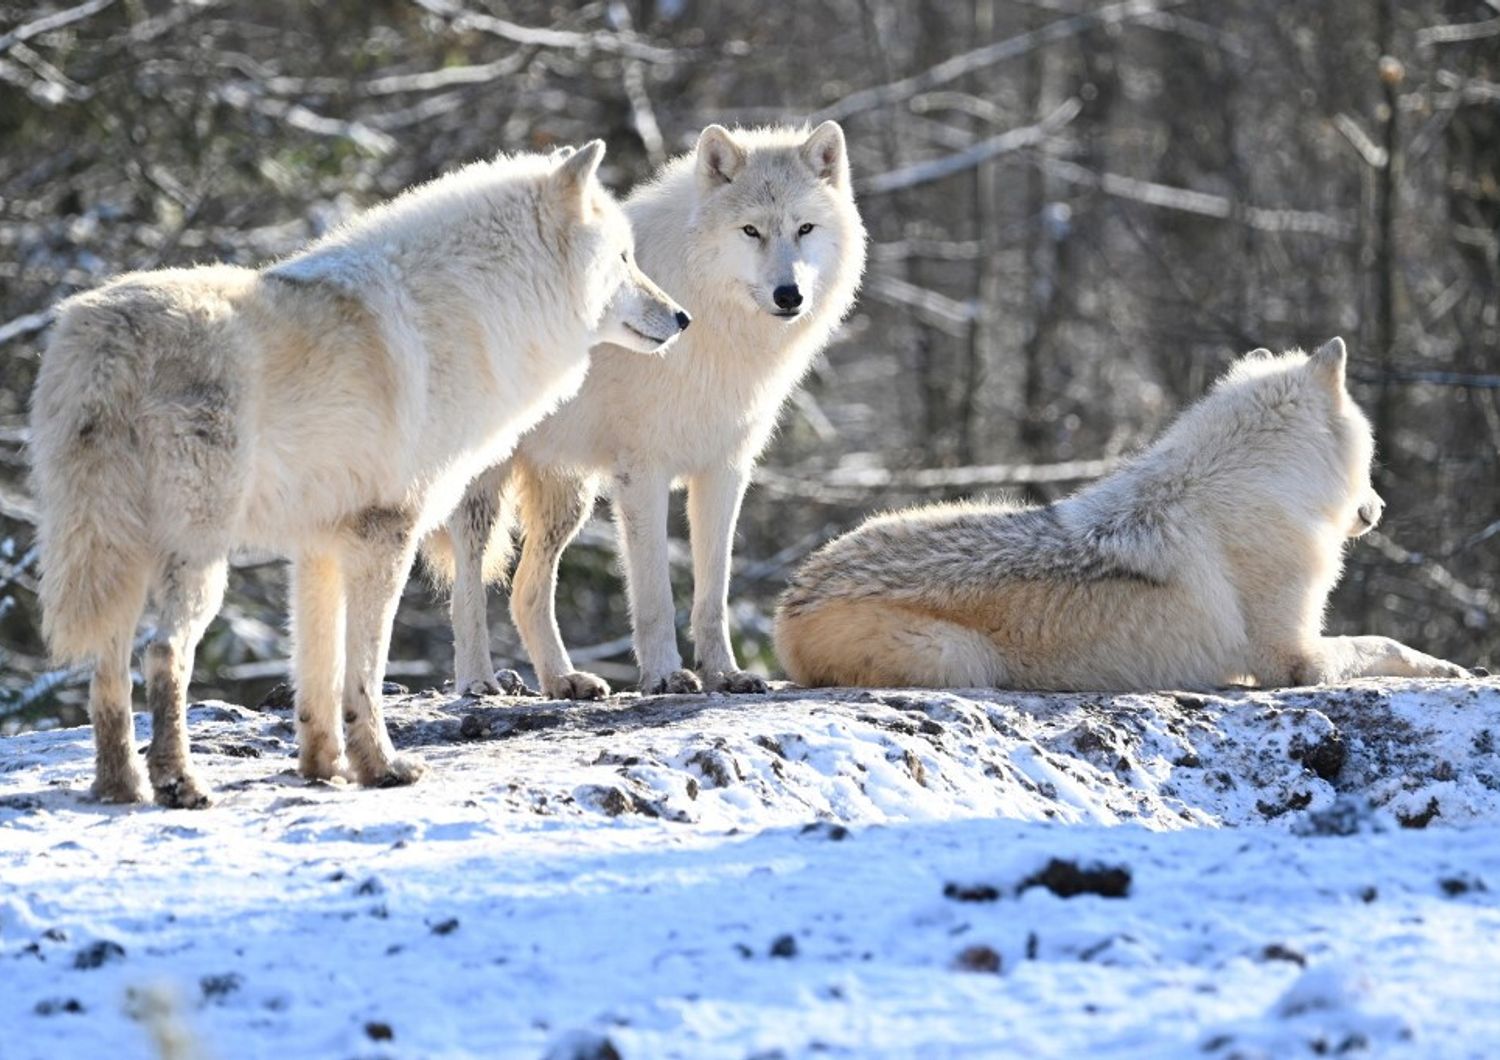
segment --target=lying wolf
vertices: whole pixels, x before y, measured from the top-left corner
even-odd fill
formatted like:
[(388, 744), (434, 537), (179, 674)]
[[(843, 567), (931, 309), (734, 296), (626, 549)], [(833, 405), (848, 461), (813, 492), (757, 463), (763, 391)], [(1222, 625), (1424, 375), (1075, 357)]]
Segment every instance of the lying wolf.
[(514, 459), (481, 475), (448, 525), (448, 540), (434, 540), (426, 552), (439, 576), (454, 569), (453, 608), (457, 689), (474, 692), (496, 691), (489, 651), (484, 581), (503, 576), (508, 566), (516, 508), (526, 539), (512, 588), (512, 613), (544, 692), (553, 697), (594, 698), (610, 693), (603, 679), (574, 669), (556, 624), (554, 599), (559, 558), (592, 509), (595, 492), (605, 479), (612, 490), (625, 563), (641, 689), (649, 693), (698, 691), (701, 678), (681, 667), (667, 554), (667, 502), (674, 483), (687, 483), (694, 577), (692, 631), (699, 674), (714, 690), (765, 691), (764, 680), (739, 668), (728, 636), (727, 597), (732, 539), (749, 473), (775, 426), (781, 406), (853, 303), (865, 256), (865, 233), (853, 200), (843, 132), (828, 121), (812, 131), (704, 129), (693, 153), (676, 160), (626, 202), (644, 267), (693, 311), (699, 322), (670, 359), (643, 359), (609, 346), (595, 351), (591, 370), (578, 395), (521, 440)]
[(111, 802), (143, 798), (132, 745), (130, 660), (134, 630), (150, 592), (160, 613), (143, 665), (154, 726), (146, 765), (158, 801), (169, 806), (205, 806), (209, 794), (190, 768), (184, 695), (197, 642), (221, 603), (229, 551), (245, 546), (291, 555), (300, 771), (324, 779), (341, 771), (340, 712), (354, 779), (366, 784), (408, 783), (420, 774), (420, 760), (395, 755), (382, 717), (380, 693), (393, 616), (418, 540), (452, 510), (475, 473), (508, 455), (518, 436), (579, 387), (592, 345), (602, 340), (639, 353), (660, 351), (689, 320), (635, 265), (630, 223), (595, 178), (604, 145), (596, 141), (576, 153), (506, 158), (468, 166), (367, 213), (304, 252), (265, 271), (219, 266), (132, 274), (63, 303), (32, 397), (33, 483), (38, 503), (43, 632), (57, 657), (93, 664), (89, 703), (97, 754), (96, 796)]
[(994, 686), (1043, 690), (1130, 690), (1213, 687), (1245, 678), (1264, 686), (1311, 684), (1364, 676), (1463, 676), (1467, 671), (1381, 636), (1326, 637), (1320, 632), (1326, 601), (1340, 574), (1344, 541), (1370, 531), (1384, 506), (1370, 486), (1371, 427), (1345, 390), (1346, 347), (1337, 337), (1311, 355), (1258, 351), (1239, 361), (1211, 392), (1130, 465), (1060, 503), (1045, 507), (945, 505), (878, 517), (821, 549), (796, 573), (780, 604), (774, 636), (779, 657), (791, 678), (807, 685)]

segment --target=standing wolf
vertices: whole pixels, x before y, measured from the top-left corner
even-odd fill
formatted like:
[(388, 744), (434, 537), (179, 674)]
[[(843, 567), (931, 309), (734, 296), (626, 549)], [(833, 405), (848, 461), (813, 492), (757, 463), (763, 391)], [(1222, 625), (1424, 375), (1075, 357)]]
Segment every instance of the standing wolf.
[(1208, 395), (1128, 467), (1048, 508), (948, 504), (879, 517), (822, 548), (795, 574), (778, 611), (775, 637), (779, 657), (791, 678), (807, 685), (982, 686), (1061, 690), (1131, 690), (1214, 687), (1246, 677), (1264, 686), (1329, 682), (1363, 676), (1464, 676), (1465, 670), (1382, 637), (1323, 637), (1324, 605), (1340, 574), (1344, 542), (1373, 528), (1384, 506), (1369, 484), (1373, 444), (1369, 424), (1345, 390), (1346, 347), (1337, 337), (1310, 356), (1259, 351), (1239, 361)]
[[(610, 692), (601, 678), (574, 670), (557, 627), (554, 606), (558, 561), (586, 518), (602, 479), (612, 488), (626, 569), (641, 687), (646, 693), (698, 691), (699, 677), (681, 667), (667, 554), (668, 493), (678, 481), (687, 483), (694, 577), (692, 631), (701, 678), (716, 690), (765, 691), (763, 680), (738, 668), (727, 632), (727, 594), (733, 533), (750, 470), (773, 430), (780, 407), (852, 304), (864, 263), (865, 233), (853, 201), (844, 136), (837, 123), (826, 122), (811, 132), (781, 128), (734, 132), (712, 125), (702, 132), (694, 153), (675, 160), (626, 202), (644, 268), (692, 310), (698, 322), (670, 359), (643, 360), (613, 346), (597, 349), (581, 392), (524, 438), (510, 463), (491, 468), (475, 482), (447, 528), (453, 552), (456, 686), (461, 691), (496, 691), (488, 649), (484, 583), (507, 569), (515, 508), (526, 540), (512, 588), (512, 612), (544, 692), (554, 697), (595, 698)], [(442, 576), (447, 541), (437, 540), (427, 553)]]
[(658, 352), (689, 320), (634, 264), (629, 221), (595, 179), (604, 146), (598, 140), (576, 153), (505, 158), (469, 166), (369, 212), (302, 253), (263, 272), (223, 265), (130, 275), (64, 303), (34, 391), (32, 421), (44, 632), (56, 656), (93, 664), (89, 703), (97, 750), (96, 796), (114, 802), (143, 798), (132, 747), (130, 657), (134, 629), (150, 592), (161, 612), (143, 664), (154, 727), (146, 766), (159, 803), (201, 807), (208, 794), (189, 766), (184, 695), (197, 642), (223, 599), (227, 554), (238, 546), (291, 554), (297, 721), (302, 775), (325, 779), (340, 771), (340, 705), (353, 775), (364, 784), (407, 783), (421, 774), (421, 761), (393, 753), (379, 699), (393, 616), (417, 541), (452, 510), (475, 473), (509, 453), (518, 436), (577, 388), (585, 373), (590, 345), (605, 340), (631, 351)]

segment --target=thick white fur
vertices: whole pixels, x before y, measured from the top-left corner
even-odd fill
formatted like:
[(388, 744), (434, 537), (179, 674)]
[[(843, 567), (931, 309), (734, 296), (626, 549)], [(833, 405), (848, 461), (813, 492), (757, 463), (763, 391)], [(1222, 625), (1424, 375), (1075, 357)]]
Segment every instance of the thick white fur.
[[(473, 691), (495, 690), (488, 649), (483, 577), (503, 573), (509, 554), (511, 512), (518, 509), (526, 542), (512, 588), (512, 612), (544, 691), (555, 696), (590, 697), (608, 694), (603, 680), (574, 670), (556, 625), (554, 601), (558, 557), (586, 517), (600, 484), (612, 489), (623, 550), (643, 691), (690, 691), (702, 686), (679, 657), (666, 549), (668, 491), (686, 483), (694, 562), (692, 629), (700, 675), (715, 689), (764, 690), (764, 681), (739, 669), (730, 644), (726, 614), (730, 553), (741, 498), (754, 462), (773, 431), (781, 406), (852, 304), (864, 263), (866, 235), (853, 202), (843, 132), (831, 121), (816, 129), (704, 130), (694, 152), (672, 162), (626, 201), (642, 265), (693, 313), (695, 322), (668, 359), (644, 359), (607, 346), (595, 350), (590, 372), (577, 396), (523, 438), (510, 465), (493, 469), (477, 482), (450, 524), (455, 571), (453, 605), (457, 687)], [(775, 289), (794, 284), (803, 300), (797, 317), (779, 317)]]
[(341, 770), (340, 703), (354, 776), (371, 785), (410, 781), (422, 763), (395, 755), (380, 712), (380, 691), (392, 618), (417, 540), (447, 515), (477, 471), (509, 454), (518, 436), (578, 388), (593, 344), (607, 337), (653, 353), (677, 330), (680, 309), (634, 267), (629, 221), (595, 179), (603, 145), (596, 142), (575, 153), (504, 158), (469, 166), (373, 210), (296, 256), (263, 271), (217, 266), (130, 275), (64, 302), (32, 398), (33, 482), (38, 502), (44, 631), (56, 656), (94, 664), (90, 701), (99, 765), (94, 791), (104, 800), (133, 801), (143, 796), (131, 746), (129, 660), (133, 632), (150, 591), (162, 615), (144, 665), (155, 726), (147, 765), (159, 802), (203, 806), (208, 793), (190, 771), (185, 730), (185, 691), (197, 642), (221, 601), (228, 552), (247, 546), (291, 555), (300, 759), (303, 775), (327, 778)]
[(1265, 686), (1327, 682), (1362, 676), (1463, 676), (1465, 670), (1382, 637), (1324, 637), (1322, 627), (1326, 599), (1339, 578), (1345, 541), (1372, 528), (1383, 506), (1369, 482), (1373, 444), (1370, 425), (1344, 389), (1346, 347), (1336, 338), (1310, 356), (1259, 351), (1243, 359), (1159, 440), (1124, 469), (1054, 506), (946, 505), (881, 516), (819, 550), (795, 575), (778, 611), (775, 637), (779, 658), (793, 680), (812, 685), (1000, 686), (1032, 689), (1123, 690), (1214, 687), (1247, 678)]

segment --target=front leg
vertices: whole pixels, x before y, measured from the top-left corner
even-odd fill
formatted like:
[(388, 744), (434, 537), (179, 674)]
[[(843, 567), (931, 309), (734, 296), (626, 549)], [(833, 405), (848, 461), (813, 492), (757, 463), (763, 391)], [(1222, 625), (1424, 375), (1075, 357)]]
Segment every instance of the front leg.
[(415, 551), (412, 517), (396, 509), (371, 508), (352, 519), (343, 564), (346, 588), (344, 710), (347, 756), (356, 778), (364, 785), (387, 786), (412, 783), (426, 770), (421, 758), (396, 755), (383, 718), (382, 687), (393, 622)]
[(727, 610), (732, 548), (740, 506), (748, 479), (746, 470), (737, 466), (720, 466), (689, 479), (688, 504), (694, 575), (694, 598), (691, 626), (696, 655), (696, 667), (706, 686), (716, 691), (765, 693), (769, 689), (765, 679), (738, 668), (729, 634)]
[(1464, 668), (1418, 651), (1389, 638), (1378, 636), (1321, 637), (1312, 649), (1303, 653), (1303, 662), (1293, 670), (1293, 682), (1299, 684), (1333, 683), (1361, 677), (1418, 677), (1463, 678), (1471, 675)]
[(616, 518), (625, 563), (635, 651), (640, 671), (640, 690), (645, 694), (699, 692), (703, 688), (695, 674), (683, 668), (676, 640), (675, 614), (667, 549), (667, 522), (670, 481), (664, 474), (636, 469), (617, 471), (614, 477)]

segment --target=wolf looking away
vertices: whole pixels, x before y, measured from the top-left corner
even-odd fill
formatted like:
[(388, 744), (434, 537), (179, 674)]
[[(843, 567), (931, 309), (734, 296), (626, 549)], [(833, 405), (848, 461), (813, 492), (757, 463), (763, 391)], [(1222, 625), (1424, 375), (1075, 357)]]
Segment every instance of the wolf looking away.
[(143, 798), (132, 745), (130, 658), (134, 629), (150, 593), (160, 616), (143, 661), (153, 730), (146, 766), (158, 801), (172, 806), (204, 806), (209, 794), (190, 768), (184, 696), (196, 645), (222, 599), (228, 553), (239, 546), (290, 554), (300, 771), (322, 779), (341, 771), (340, 705), (353, 777), (366, 784), (409, 783), (421, 773), (421, 761), (395, 754), (381, 714), (380, 693), (392, 621), (417, 540), (449, 513), (476, 472), (507, 455), (519, 435), (578, 387), (591, 344), (607, 340), (628, 351), (656, 352), (685, 326), (688, 318), (634, 264), (629, 221), (595, 179), (604, 145), (596, 141), (578, 152), (520, 156), (473, 164), (372, 210), (302, 253), (264, 271), (221, 266), (132, 274), (64, 302), (32, 395), (33, 485), (38, 502), (44, 632), (55, 655), (93, 665), (88, 703), (97, 752), (96, 796), (114, 802)]
[[(687, 692), (702, 688), (763, 692), (764, 680), (740, 670), (728, 636), (727, 601), (732, 539), (751, 467), (773, 431), (780, 408), (852, 305), (864, 263), (866, 235), (853, 200), (845, 140), (839, 125), (827, 121), (811, 132), (786, 128), (729, 131), (714, 125), (701, 132), (695, 151), (674, 161), (626, 201), (643, 266), (693, 313), (698, 322), (668, 359), (643, 359), (609, 346), (597, 350), (580, 393), (522, 439), (512, 460), (489, 470), (476, 481), (448, 526), (453, 555), (448, 559), (444, 540), (433, 541), (427, 552), (439, 571), (452, 562), (457, 689), (497, 692), (488, 649), (484, 582), (504, 574), (510, 557), (513, 518), (518, 514), (525, 541), (510, 596), (512, 613), (543, 690), (555, 697), (594, 698), (610, 691), (600, 678), (574, 669), (557, 627), (554, 601), (559, 556), (590, 513), (597, 488), (605, 482), (613, 493), (643, 692)], [(691, 627), (698, 675), (681, 667), (667, 554), (669, 492), (680, 481), (687, 485), (694, 581)]]
[(778, 655), (792, 679), (810, 685), (995, 686), (1047, 690), (1131, 690), (1214, 687), (1245, 678), (1265, 686), (1318, 683), (1362, 676), (1463, 676), (1467, 671), (1381, 636), (1327, 637), (1321, 633), (1326, 599), (1339, 578), (1345, 541), (1373, 528), (1383, 508), (1369, 481), (1373, 442), (1370, 426), (1345, 389), (1346, 346), (1337, 337), (1310, 355), (1257, 351), (1239, 362), (1159, 440), (1124, 469), (1048, 508), (966, 504), (936, 506), (878, 517), (822, 548), (795, 574), (779, 606), (775, 636)]

